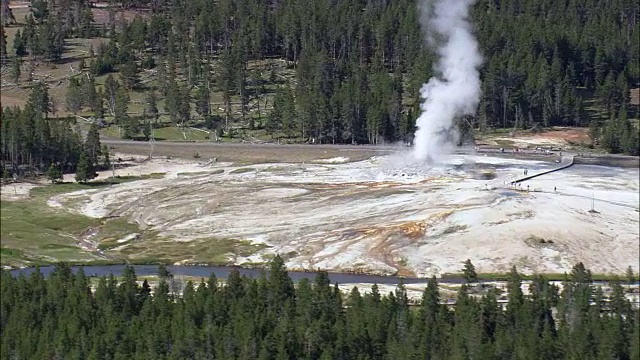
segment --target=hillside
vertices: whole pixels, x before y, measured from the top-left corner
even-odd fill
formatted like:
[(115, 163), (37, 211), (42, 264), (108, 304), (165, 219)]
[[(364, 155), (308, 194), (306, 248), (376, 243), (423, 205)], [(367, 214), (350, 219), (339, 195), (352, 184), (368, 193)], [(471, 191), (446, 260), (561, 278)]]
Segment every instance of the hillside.
[[(2, 18), (2, 107), (28, 105), (33, 83), (44, 82), (48, 100), (39, 110), (45, 118), (63, 118), (75, 115), (106, 120), (105, 125), (116, 127), (100, 130), (103, 136), (134, 138), (231, 141), (235, 140), (324, 143), (388, 143), (411, 142), (419, 109), (421, 84), (434, 75), (436, 55), (427, 45), (420, 25), (416, 0), (362, 2), (357, 0), (334, 3), (319, 0), (310, 6), (299, 0), (274, 1), (240, 0), (175, 2), (135, 0), (116, 2), (41, 0), (33, 2), (9, 1)], [(506, 0), (501, 2), (477, 1), (471, 15), (484, 61), (481, 70), (483, 94), (476, 116), (460, 119), (461, 131), (491, 132), (495, 129), (525, 129), (557, 126), (590, 127), (591, 146), (600, 146), (612, 152), (638, 153), (638, 134), (629, 119), (638, 118), (638, 102), (631, 102), (630, 90), (640, 83), (637, 42), (640, 5), (632, 0), (616, 0), (606, 5), (601, 2), (550, 2)], [(14, 157), (3, 144), (4, 159)], [(6, 140), (19, 135), (7, 133)]]

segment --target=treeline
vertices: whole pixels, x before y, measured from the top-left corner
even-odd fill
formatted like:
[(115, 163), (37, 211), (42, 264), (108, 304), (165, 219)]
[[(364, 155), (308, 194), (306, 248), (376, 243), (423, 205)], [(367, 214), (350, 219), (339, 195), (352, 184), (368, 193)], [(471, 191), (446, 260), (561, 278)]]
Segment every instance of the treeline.
[[(419, 22), (419, 14), (416, 1), (319, 1), (309, 4), (297, 0), (275, 1), (227, 1), (211, 3), (207, 1), (175, 2), (168, 6), (154, 1), (154, 13), (148, 21), (137, 20), (122, 26), (115, 45), (107, 45), (96, 63), (126, 64), (129, 59), (150, 65), (149, 52), (157, 60), (159, 89), (180, 88), (173, 83), (185, 81), (184, 87), (214, 87), (223, 92), (225, 114), (231, 117), (231, 95), (238, 95), (244, 119), (252, 97), (259, 96), (262, 75), (250, 72), (249, 62), (274, 57), (286, 59), (296, 70), (295, 80), (281, 84), (275, 110), (263, 125), (270, 131), (328, 142), (369, 142), (406, 140), (412, 136), (417, 113), (419, 87), (431, 76), (434, 52), (426, 48)], [(585, 97), (597, 99), (595, 106), (606, 121), (592, 126), (605, 128), (610, 119), (620, 120), (628, 110), (630, 85), (638, 86), (640, 73), (637, 66), (640, 5), (632, 0), (596, 1), (508, 1), (478, 1), (473, 10), (473, 19), (485, 62), (482, 72), (483, 97), (475, 125), (481, 127), (506, 127), (529, 128), (535, 125), (589, 126)], [(130, 1), (128, 7), (147, 7), (149, 2)], [(163, 90), (163, 95), (172, 98), (182, 93)]]
[(483, 97), (479, 107), (477, 119), (479, 126), (529, 128), (535, 125), (590, 126), (592, 141), (613, 153), (623, 152), (638, 155), (640, 148), (638, 140), (638, 127), (628, 123), (629, 114), (640, 116), (640, 107), (630, 105), (629, 87), (640, 87), (640, 25), (640, 4), (634, 1), (618, 0), (605, 2), (592, 0), (538, 1), (534, 0), (478, 1), (473, 18), (476, 24), (478, 38), (485, 61), (482, 73)]
[[(202, 119), (212, 128), (231, 127), (263, 128), (272, 133), (298, 139), (340, 143), (346, 142), (369, 143), (412, 140), (419, 109), (419, 88), (433, 75), (434, 51), (427, 48), (419, 21), (420, 16), (416, 0), (370, 1), (235, 0), (207, 1), (128, 0), (120, 4), (123, 9), (149, 10), (146, 16), (127, 21), (111, 7), (109, 25), (100, 31), (111, 39), (95, 50), (87, 67), (94, 76), (118, 71), (127, 91), (143, 89), (139, 74), (142, 68), (155, 70), (154, 86), (167, 101), (164, 109), (175, 125)], [(473, 6), (472, 19), (485, 61), (482, 70), (483, 95), (476, 118), (468, 119), (475, 128), (529, 128), (543, 126), (589, 126), (593, 128), (594, 142), (614, 152), (638, 153), (637, 129), (626, 118), (640, 113), (629, 105), (629, 88), (640, 86), (639, 53), (639, 28), (640, 4), (633, 0), (596, 1), (480, 0)], [(65, 36), (89, 36), (96, 33), (83, 30), (90, 17), (69, 14), (87, 12), (83, 1), (78, 0), (65, 7), (60, 1), (38, 0), (63, 13), (58, 17), (50, 16), (55, 10), (36, 16), (42, 6), (34, 8), (33, 23), (43, 26), (49, 22)], [(296, 75), (290, 79), (282, 79), (280, 70), (262, 71), (255, 65), (266, 59), (283, 59)], [(276, 94), (267, 117), (256, 116), (251, 110), (261, 106), (257, 100), (273, 90), (274, 83)], [(221, 114), (210, 107), (214, 92), (222, 92)], [(36, 44), (26, 50), (38, 55)]]
[(346, 296), (330, 283), (327, 273), (320, 272), (313, 282), (305, 279), (295, 286), (285, 270), (282, 259), (276, 256), (265, 275), (257, 279), (241, 277), (236, 269), (231, 272), (224, 285), (213, 275), (197, 284), (188, 281), (181, 294), (170, 291), (171, 274), (163, 270), (159, 285), (152, 290), (146, 279), (140, 286), (132, 267), (127, 267), (120, 282), (112, 277), (101, 277), (96, 284), (81, 271), (73, 274), (68, 265), (60, 264), (47, 279), (38, 270), (29, 276), (12, 277), (8, 271), (2, 270), (0, 288), (0, 356), (4, 359), (66, 358), (71, 359), (396, 359), (639, 359), (640, 313), (625, 298), (623, 286), (618, 282), (611, 283), (611, 296), (604, 296), (601, 288), (593, 286), (589, 271), (581, 264), (576, 265), (560, 288), (539, 277), (532, 282), (529, 295), (522, 294), (520, 277), (514, 268), (509, 276), (506, 309), (501, 308), (496, 289), (490, 290), (480, 297), (473, 295), (476, 288), (465, 285), (460, 288), (455, 305), (450, 307), (442, 303), (435, 277), (430, 280), (418, 305), (410, 308), (404, 285), (398, 285), (394, 292), (384, 295), (374, 286), (369, 294), (361, 294), (356, 287)]
[(58, 180), (64, 172), (76, 172), (78, 164), (82, 164), (82, 171), (88, 175), (80, 177), (79, 181), (85, 181), (95, 177), (94, 169), (106, 166), (110, 163), (108, 149), (101, 145), (97, 125), (92, 123), (85, 137), (76, 126), (76, 119), (51, 119), (46, 117), (52, 110), (52, 104), (47, 85), (40, 82), (33, 86), (26, 105), (23, 109), (16, 107), (7, 107), (0, 110), (0, 148), (2, 156), (0, 160), (0, 172), (5, 179), (14, 175), (21, 176), (28, 173), (49, 172), (52, 181)]

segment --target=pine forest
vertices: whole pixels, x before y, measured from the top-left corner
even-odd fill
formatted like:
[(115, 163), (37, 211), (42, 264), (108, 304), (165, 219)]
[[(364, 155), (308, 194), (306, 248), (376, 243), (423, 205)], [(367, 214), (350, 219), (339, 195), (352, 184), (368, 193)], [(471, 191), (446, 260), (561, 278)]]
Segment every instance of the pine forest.
[[(180, 126), (200, 126), (214, 131), (217, 137), (246, 137), (261, 132), (274, 139), (291, 142), (369, 144), (411, 142), (420, 108), (420, 87), (433, 75), (436, 56), (426, 41), (416, 0), (216, 0), (129, 0), (100, 3), (84, 0), (32, 0), (25, 19), (15, 16), (3, 0), (1, 52), (4, 80), (30, 89), (29, 100), (23, 108), (2, 108), (2, 157), (4, 174), (19, 172), (23, 168), (45, 171), (53, 164), (60, 169), (75, 169), (85, 148), (79, 138), (74, 115), (83, 114), (117, 126), (119, 137), (146, 140), (158, 122)], [(497, 129), (531, 129), (561, 126), (590, 128), (591, 145), (611, 152), (638, 155), (638, 101), (631, 101), (630, 91), (640, 87), (639, 42), (640, 4), (634, 0), (478, 0), (474, 5), (471, 16), (484, 60), (481, 70), (482, 97), (475, 116), (459, 120), (461, 131), (479, 134)], [(73, 74), (57, 85), (31, 78), (31, 70), (38, 63), (64, 64), (75, 59), (66, 53), (83, 38), (92, 41)], [(54, 101), (49, 97), (50, 86), (64, 87), (64, 100)], [(98, 4), (109, 13), (100, 23), (93, 16)], [(86, 156), (99, 166), (96, 150)], [(59, 111), (69, 116), (51, 116)]]
[(223, 286), (214, 275), (195, 283), (188, 281), (180, 293), (173, 290), (173, 274), (161, 270), (159, 284), (152, 289), (147, 281), (139, 282), (132, 267), (126, 268), (120, 282), (113, 277), (89, 278), (80, 270), (74, 274), (68, 265), (59, 264), (47, 279), (38, 270), (29, 276), (14, 277), (2, 269), (0, 313), (1, 359), (279, 359), (485, 359), (639, 359), (640, 312), (625, 299), (626, 286), (617, 280), (610, 283), (610, 296), (604, 296), (602, 286), (593, 284), (590, 272), (579, 262), (559, 286), (536, 276), (527, 295), (523, 295), (521, 278), (514, 266), (509, 275), (506, 298), (495, 289), (481, 290), (478, 284), (463, 285), (458, 292), (455, 305), (443, 304), (435, 278), (430, 280), (418, 304), (410, 304), (402, 283), (391, 293), (381, 294), (375, 285), (370, 293), (363, 294), (355, 287), (345, 296), (329, 280), (327, 273), (321, 272), (311, 281), (304, 279), (295, 286), (285, 270), (283, 260), (276, 257), (262, 276), (256, 279), (242, 277), (234, 269)]

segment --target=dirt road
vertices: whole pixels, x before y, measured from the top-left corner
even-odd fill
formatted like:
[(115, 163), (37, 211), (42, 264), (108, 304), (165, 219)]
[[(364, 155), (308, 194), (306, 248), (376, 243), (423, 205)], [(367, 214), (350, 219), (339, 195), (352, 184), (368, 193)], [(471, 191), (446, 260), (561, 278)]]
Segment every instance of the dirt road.
[[(217, 157), (219, 161), (248, 162), (301, 162), (338, 157), (347, 157), (351, 161), (363, 160), (377, 155), (381, 156), (394, 152), (405, 151), (411, 149), (403, 145), (365, 145), (325, 144), (311, 145), (307, 144), (235, 143), (195, 142), (154, 142), (153, 144), (146, 142), (108, 138), (103, 138), (101, 142), (109, 146), (114, 150), (121, 153), (147, 155), (153, 150), (153, 154), (159, 156), (172, 156), (186, 158), (193, 158), (196, 153), (203, 158), (210, 158)], [(517, 154), (503, 154), (507, 157), (526, 157), (540, 155), (523, 151)], [(456, 150), (455, 154), (468, 154), (476, 151), (470, 147), (461, 147)], [(499, 153), (500, 149), (491, 147), (478, 148), (478, 152)]]
[[(322, 159), (341, 158), (346, 158), (350, 161), (358, 161), (370, 158), (374, 156), (383, 156), (395, 152), (407, 151), (411, 149), (403, 145), (343, 145), (321, 144), (316, 145), (302, 144), (275, 144), (192, 142), (163, 142), (153, 143), (153, 155), (191, 159), (198, 157), (206, 159), (216, 158), (220, 161), (225, 161), (243, 163), (256, 163), (285, 162), (294, 163), (311, 162)], [(517, 152), (503, 152), (499, 147), (489, 146), (480, 146), (475, 148), (467, 147), (456, 148), (455, 154), (485, 154), (505, 158), (512, 158), (526, 160), (549, 161), (561, 160), (560, 154), (576, 156), (575, 163), (597, 165), (637, 168), (640, 164), (637, 156), (632, 156), (590, 153), (586, 154), (576, 154), (567, 151), (544, 153), (528, 149), (522, 149)], [(152, 143), (139, 141), (105, 138), (100, 141), (111, 147), (113, 151), (126, 154), (149, 155), (152, 150)]]

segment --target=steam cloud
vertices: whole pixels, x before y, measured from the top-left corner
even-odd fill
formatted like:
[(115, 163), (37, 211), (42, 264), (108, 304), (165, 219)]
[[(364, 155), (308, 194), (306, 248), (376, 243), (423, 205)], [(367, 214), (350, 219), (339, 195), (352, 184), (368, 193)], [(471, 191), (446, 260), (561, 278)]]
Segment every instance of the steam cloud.
[(476, 0), (420, 0), (421, 24), (426, 32), (428, 43), (436, 49), (439, 58), (434, 67), (435, 75), (420, 90), (422, 99), (421, 108), (422, 112), (418, 119), (414, 142), (414, 158), (422, 161), (439, 162), (439, 158), (451, 148), (458, 133), (454, 122), (457, 117), (475, 114), (481, 91), (479, 73), (478, 69), (482, 61), (477, 42), (472, 33), (472, 27), (468, 20), (469, 8)]

